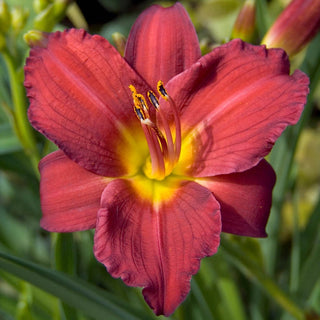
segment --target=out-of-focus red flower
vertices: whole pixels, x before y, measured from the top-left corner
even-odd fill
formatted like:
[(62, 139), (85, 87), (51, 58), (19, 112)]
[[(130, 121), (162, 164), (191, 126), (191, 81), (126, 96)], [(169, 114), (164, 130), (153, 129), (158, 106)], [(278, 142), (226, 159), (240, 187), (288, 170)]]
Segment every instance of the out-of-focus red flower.
[(320, 0), (292, 0), (290, 3), (280, 15), (267, 33), (261, 43), (268, 45), (266, 46), (270, 48), (281, 48), (285, 50), (289, 56), (291, 56), (299, 52), (314, 36), (320, 28)]
[(32, 48), (25, 69), (25, 86), (31, 103), (28, 113), (31, 124), (61, 149), (45, 157), (40, 164), (41, 181), (40, 188), (43, 215), (40, 226), (52, 232), (69, 232), (95, 228), (94, 251), (97, 259), (103, 263), (112, 276), (121, 277), (127, 285), (144, 287), (143, 296), (156, 314), (170, 315), (185, 298), (190, 289), (190, 277), (198, 271), (201, 257), (213, 255), (218, 249), (221, 231), (252, 237), (264, 237), (271, 204), (271, 194), (275, 179), (274, 171), (264, 159), (283, 130), (298, 121), (308, 94), (308, 79), (300, 70), (289, 76), (289, 61), (284, 51), (277, 49), (266, 50), (265, 46), (255, 46), (236, 40), (221, 46), (202, 57), (194, 28), (184, 8), (178, 3), (168, 9), (154, 5), (142, 13), (135, 23), (129, 35), (124, 58), (102, 37), (74, 29), (47, 35), (42, 44)]

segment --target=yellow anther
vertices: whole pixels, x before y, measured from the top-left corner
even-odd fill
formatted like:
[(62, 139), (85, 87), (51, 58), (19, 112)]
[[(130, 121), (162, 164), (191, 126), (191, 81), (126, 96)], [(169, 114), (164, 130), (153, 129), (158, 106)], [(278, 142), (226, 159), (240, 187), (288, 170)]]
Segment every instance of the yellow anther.
[(157, 84), (157, 89), (159, 93), (162, 97), (163, 98), (166, 100), (170, 99), (169, 98), (169, 95), (167, 93), (165, 89), (162, 81), (160, 79)]
[(136, 89), (133, 85), (129, 85), (129, 89), (131, 90), (132, 94), (132, 95), (136, 95), (137, 93)]
[(138, 106), (135, 105), (133, 108), (134, 108), (134, 111), (137, 117), (140, 121), (144, 121), (146, 118), (145, 113), (143, 111), (143, 109), (142, 109)]
[(142, 110), (148, 111), (149, 108), (148, 107), (146, 100), (143, 95), (139, 94), (135, 94), (134, 96), (134, 103), (136, 104), (135, 102), (138, 101), (138, 105), (144, 109)]
[(129, 85), (129, 89), (131, 90), (132, 94), (133, 101), (134, 105), (134, 110), (139, 120), (143, 121), (144, 120), (149, 118), (148, 106), (147, 102), (145, 98), (142, 94), (138, 94), (136, 89), (133, 85)]

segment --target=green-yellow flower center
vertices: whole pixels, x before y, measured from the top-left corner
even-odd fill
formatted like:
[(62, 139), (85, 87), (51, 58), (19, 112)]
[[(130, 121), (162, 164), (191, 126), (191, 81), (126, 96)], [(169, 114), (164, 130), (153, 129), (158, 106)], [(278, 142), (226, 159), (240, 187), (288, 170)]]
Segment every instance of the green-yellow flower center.
[[(174, 118), (172, 126), (169, 122), (168, 116), (161, 106), (157, 97), (153, 91), (149, 90), (147, 94), (150, 103), (154, 110), (150, 110), (148, 103), (144, 96), (136, 91), (135, 87), (131, 84), (129, 87), (132, 93), (135, 114), (140, 122), (148, 145), (150, 157), (150, 161), (145, 163), (144, 171), (145, 175), (151, 179), (162, 180), (172, 172), (179, 159), (181, 150), (181, 128), (179, 116), (177, 108), (173, 100), (169, 95), (164, 87), (162, 81), (158, 81), (157, 88), (159, 94), (169, 105)], [(155, 114), (151, 118), (151, 112)]]

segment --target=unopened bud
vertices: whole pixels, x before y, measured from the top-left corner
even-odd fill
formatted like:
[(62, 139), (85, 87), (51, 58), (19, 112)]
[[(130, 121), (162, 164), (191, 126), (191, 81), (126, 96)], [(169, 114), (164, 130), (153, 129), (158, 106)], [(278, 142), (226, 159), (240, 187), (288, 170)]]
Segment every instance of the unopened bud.
[(34, 22), (34, 28), (38, 30), (49, 32), (51, 32), (56, 23), (54, 12), (53, 4), (51, 4), (48, 6), (35, 17)]
[(0, 33), (4, 33), (3, 34), (7, 32), (10, 26), (11, 22), (11, 15), (7, 4), (4, 0), (0, 0)]
[(255, 29), (255, 21), (256, 23), (255, 16), (255, 4), (253, 0), (246, 0), (244, 4), (239, 13), (233, 28), (231, 38), (236, 39), (234, 38), (239, 38), (245, 41), (249, 42), (254, 39)]
[(267, 33), (261, 43), (267, 45), (267, 47), (282, 48), (291, 56), (299, 52), (316, 34), (320, 27), (320, 0), (292, 0), (290, 3), (280, 15)]
[(59, 20), (64, 16), (68, 6), (72, 1), (70, 0), (54, 0), (53, 6), (54, 8), (54, 14), (56, 19)]
[(50, 1), (48, 0), (33, 0), (33, 7), (36, 13), (39, 13), (45, 9), (49, 5)]
[(118, 32), (116, 32), (112, 34), (112, 39), (114, 43), (116, 48), (121, 55), (122, 56), (124, 56), (124, 53), (126, 44), (126, 40), (125, 36)]
[(43, 32), (35, 30), (31, 30), (23, 36), (24, 41), (28, 44), (29, 47), (46, 47), (47, 45), (48, 40), (47, 38), (47, 34)]
[(63, 17), (66, 11), (67, 7), (70, 2), (70, 0), (55, 0), (54, 2), (49, 5), (42, 11), (38, 14), (34, 20), (34, 28), (40, 30), (48, 32), (51, 32), (53, 28)]
[(13, 30), (15, 30), (17, 32), (21, 31), (24, 27), (26, 23), (29, 16), (29, 11), (26, 9), (21, 8), (23, 7), (14, 7), (11, 12), (11, 19), (12, 19), (11, 23)]

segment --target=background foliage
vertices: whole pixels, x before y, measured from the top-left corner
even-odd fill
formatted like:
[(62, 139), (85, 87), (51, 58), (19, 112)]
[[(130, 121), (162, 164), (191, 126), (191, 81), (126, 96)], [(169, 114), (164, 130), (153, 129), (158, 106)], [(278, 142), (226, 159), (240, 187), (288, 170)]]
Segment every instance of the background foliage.
[[(26, 115), (27, 102), (23, 87), (23, 65), (29, 49), (22, 37), (30, 29), (49, 31), (73, 26), (86, 28), (92, 33), (98, 33), (113, 42), (112, 33), (119, 32), (126, 36), (136, 17), (152, 1), (118, 0), (78, 1), (67, 7), (64, 0), (6, 0), (12, 17), (11, 21), (0, 20), (0, 319), (69, 319), (73, 320), (96, 319), (152, 319), (156, 318), (145, 304), (140, 289), (127, 287), (119, 280), (111, 278), (103, 266), (96, 261), (92, 253), (93, 231), (68, 234), (50, 234), (40, 229), (39, 222), (41, 215), (38, 190), (39, 179), (37, 165), (39, 159), (56, 147), (39, 135), (28, 125)], [(200, 272), (193, 278), (191, 292), (186, 300), (173, 315), (171, 319), (262, 319), (320, 319), (320, 196), (320, 108), (320, 38), (319, 34), (306, 49), (292, 59), (292, 69), (299, 68), (308, 74), (311, 80), (309, 100), (302, 118), (297, 126), (289, 128), (279, 140), (268, 159), (277, 172), (277, 184), (275, 188), (273, 206), (267, 230), (270, 236), (264, 240), (223, 235), (219, 253), (202, 261)], [(233, 26), (243, 0), (187, 0), (182, 2), (188, 10), (197, 30), (203, 52), (230, 39)], [(255, 36), (252, 42), (258, 44), (268, 28), (289, 1), (281, 0), (257, 0), (257, 19)]]

